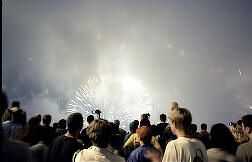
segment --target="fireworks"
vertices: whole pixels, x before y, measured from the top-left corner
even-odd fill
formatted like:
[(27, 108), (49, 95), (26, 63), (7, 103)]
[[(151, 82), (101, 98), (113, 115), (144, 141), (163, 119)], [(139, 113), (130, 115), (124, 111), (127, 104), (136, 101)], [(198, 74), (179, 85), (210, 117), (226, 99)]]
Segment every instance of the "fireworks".
[(91, 114), (93, 110), (101, 109), (101, 117), (106, 119), (110, 121), (114, 121), (116, 119), (120, 120), (122, 128), (127, 126), (133, 119), (138, 119), (142, 113), (146, 113), (150, 112), (152, 108), (151, 97), (145, 88), (137, 81), (131, 78), (127, 77), (119, 77), (113, 80), (108, 78), (100, 77), (98, 78), (94, 77), (88, 80), (86, 84), (81, 85), (75, 92), (75, 97), (69, 102), (67, 112), (71, 113), (74, 112), (80, 112), (83, 114), (84, 118)]

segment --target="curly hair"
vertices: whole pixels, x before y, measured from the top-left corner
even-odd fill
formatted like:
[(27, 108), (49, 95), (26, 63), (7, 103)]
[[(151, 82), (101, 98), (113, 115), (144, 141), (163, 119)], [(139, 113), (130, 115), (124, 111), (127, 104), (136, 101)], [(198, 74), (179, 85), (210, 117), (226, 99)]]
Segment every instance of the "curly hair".
[(238, 125), (234, 125), (236, 126), (230, 126), (229, 128), (231, 132), (234, 137), (236, 142), (239, 144), (245, 143), (249, 141), (249, 137), (243, 132), (242, 126)]
[(112, 135), (112, 131), (111, 126), (110, 126), (108, 121), (103, 119), (98, 119), (100, 120), (94, 120), (87, 129), (87, 134), (90, 140), (92, 141), (93, 145), (101, 148), (105, 148), (107, 147)]

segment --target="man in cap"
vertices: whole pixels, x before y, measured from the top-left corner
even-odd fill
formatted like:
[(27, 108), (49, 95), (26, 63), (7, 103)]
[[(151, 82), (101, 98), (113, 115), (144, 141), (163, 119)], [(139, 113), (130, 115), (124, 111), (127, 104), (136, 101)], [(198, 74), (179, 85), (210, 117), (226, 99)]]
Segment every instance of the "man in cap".
[(12, 115), (12, 119), (10, 120), (8, 120), (2, 123), (2, 126), (5, 137), (11, 139), (15, 138), (16, 135), (20, 132), (23, 127), (23, 120), (22, 111), (19, 107), (19, 101), (18, 103), (17, 101), (12, 103), (12, 108), (11, 108), (8, 110), (11, 114)]
[[(20, 141), (10, 140), (8, 140), (3, 134), (2, 125), (0, 122), (0, 161), (3, 162), (31, 162), (32, 160), (31, 153), (25, 144)], [(8, 106), (8, 100), (6, 94), (5, 94), (2, 89), (1, 95), (0, 114), (0, 119)]]

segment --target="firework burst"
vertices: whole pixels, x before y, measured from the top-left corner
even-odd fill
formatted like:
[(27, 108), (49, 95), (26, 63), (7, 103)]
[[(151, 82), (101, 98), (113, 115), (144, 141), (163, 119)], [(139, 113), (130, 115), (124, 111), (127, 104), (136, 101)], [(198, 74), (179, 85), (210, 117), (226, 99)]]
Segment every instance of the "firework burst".
[(116, 119), (120, 120), (122, 127), (126, 127), (133, 119), (138, 119), (142, 113), (149, 113), (152, 109), (152, 102), (151, 97), (146, 89), (137, 81), (131, 78), (127, 77), (119, 77), (114, 80), (108, 78), (100, 77), (91, 78), (85, 83), (78, 88), (75, 92), (75, 97), (68, 103), (68, 107), (67, 112), (71, 113), (74, 112), (80, 112), (83, 114), (84, 118), (91, 114), (93, 110), (101, 109), (101, 117), (110, 121), (112, 121)]

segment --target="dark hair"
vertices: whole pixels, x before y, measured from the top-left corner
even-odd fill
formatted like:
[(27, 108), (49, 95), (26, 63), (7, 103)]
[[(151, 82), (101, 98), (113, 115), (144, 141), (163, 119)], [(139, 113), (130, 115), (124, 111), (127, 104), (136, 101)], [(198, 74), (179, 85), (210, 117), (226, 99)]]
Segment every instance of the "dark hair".
[(165, 114), (161, 114), (160, 117), (160, 121), (165, 122), (167, 120), (167, 116)]
[(106, 148), (108, 146), (109, 140), (110, 140), (112, 135), (112, 131), (108, 121), (103, 119), (97, 119), (99, 120), (94, 120), (87, 129), (87, 134), (90, 140), (92, 141), (93, 145), (102, 148)]
[(191, 124), (190, 129), (191, 134), (192, 133), (196, 133), (197, 131), (197, 125), (195, 124)]
[(83, 117), (81, 113), (73, 113), (69, 115), (67, 119), (67, 124), (68, 130), (69, 132), (73, 132), (80, 131), (82, 129), (83, 125)]
[(39, 123), (41, 122), (41, 117), (42, 119), (41, 114), (37, 114), (33, 116), (37, 119), (38, 124)]
[(242, 120), (238, 120), (237, 123), (238, 125), (242, 126)]
[(129, 128), (131, 133), (135, 133), (137, 128), (138, 128), (139, 121), (137, 124), (134, 120), (133, 123), (132, 121), (129, 125)]
[(151, 125), (149, 120), (145, 118), (143, 118), (140, 122), (140, 128), (142, 126), (146, 126), (150, 127)]
[(154, 125), (154, 124), (150, 126), (152, 133), (152, 134), (154, 137), (158, 135), (158, 129), (157, 125)]
[(47, 126), (49, 126), (51, 122), (51, 115), (49, 114), (45, 114), (47, 115), (44, 115), (42, 121), (43, 121), (43, 125), (44, 124)]
[(8, 107), (8, 100), (7, 96), (3, 90), (2, 89), (1, 98), (1, 103), (0, 110), (4, 112)]
[(118, 125), (112, 122), (109, 122), (110, 128), (111, 126), (112, 134), (112, 135), (119, 134), (120, 134), (120, 133)]
[(58, 128), (62, 129), (66, 129), (66, 120), (64, 119), (60, 119), (62, 120), (59, 120), (58, 124)]
[(120, 121), (118, 120), (114, 120), (114, 124), (118, 125), (116, 126), (119, 127), (120, 123)]
[(12, 103), (12, 107), (20, 107), (20, 102), (18, 101), (13, 101)]
[(141, 141), (143, 141), (144, 144), (150, 144), (151, 142), (152, 136), (148, 136), (144, 137), (139, 137)]
[(201, 129), (203, 130), (207, 130), (207, 124), (203, 123), (201, 125)]
[(236, 145), (235, 140), (231, 132), (228, 127), (221, 123), (219, 123), (214, 125), (213, 125), (210, 132), (210, 138), (212, 143), (212, 147), (217, 148), (221, 148), (229, 152), (230, 153), (234, 154), (236, 149)]
[(87, 118), (87, 122), (90, 124), (94, 119), (94, 116), (93, 115), (89, 115)]
[(59, 124), (57, 123), (53, 123), (53, 130), (56, 131), (58, 127)]
[(249, 114), (242, 117), (242, 122), (244, 126), (244, 127), (248, 127), (252, 129), (252, 114)]

